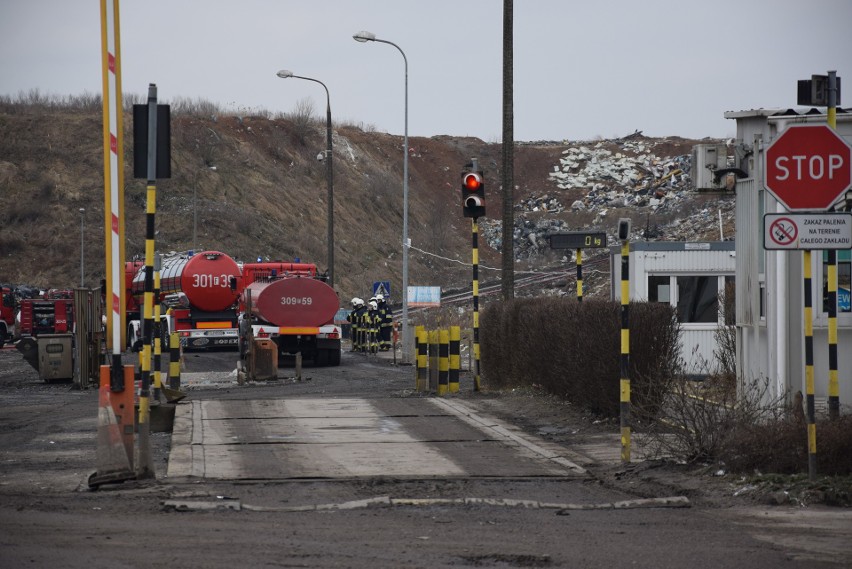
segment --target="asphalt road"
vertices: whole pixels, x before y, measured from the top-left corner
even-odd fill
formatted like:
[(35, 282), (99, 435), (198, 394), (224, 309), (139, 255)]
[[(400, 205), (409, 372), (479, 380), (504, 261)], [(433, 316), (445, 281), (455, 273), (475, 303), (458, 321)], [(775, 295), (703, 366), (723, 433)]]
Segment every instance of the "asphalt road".
[[(462, 393), (444, 400), (413, 392), (413, 369), (347, 352), (339, 368), (305, 368), (299, 381), (293, 368), (282, 368), (276, 381), (240, 385), (229, 374), (233, 353), (185, 354), (184, 387), (188, 395), (176, 414), (212, 437), (187, 444), (185, 431), (151, 434), (156, 478), (88, 489), (85, 481), (95, 466), (97, 392), (73, 390), (69, 384), (45, 384), (18, 362), (18, 353), (0, 349), (0, 566), (5, 567), (496, 567), (600, 567), (707, 568), (844, 567), (850, 559), (849, 518), (815, 509), (722, 508), (697, 501), (663, 500), (679, 495), (680, 489), (631, 486), (630, 469), (616, 469), (580, 450), (595, 439), (541, 399), (470, 392), (469, 378), (462, 378)], [(199, 452), (216, 473), (171, 470), (188, 448)], [(550, 424), (570, 434), (557, 444), (528, 427), (530, 415), (546, 416)], [(391, 471), (390, 467), (426, 456), (429, 472)], [(310, 452), (310, 444), (327, 444), (360, 446), (338, 454)], [(381, 454), (373, 448), (402, 442), (419, 450), (412, 455), (402, 451)], [(221, 455), (248, 450), (254, 459), (207, 456), (208, 444)], [(292, 454), (295, 449), (311, 458), (301, 464)], [(544, 468), (556, 456), (565, 460), (559, 467)], [(340, 407), (349, 405), (353, 412), (344, 420)], [(229, 464), (237, 467), (222, 477), (221, 470)], [(446, 450), (454, 442), (462, 452)], [(298, 464), (312, 470), (295, 472)], [(338, 423), (326, 420), (337, 413)]]

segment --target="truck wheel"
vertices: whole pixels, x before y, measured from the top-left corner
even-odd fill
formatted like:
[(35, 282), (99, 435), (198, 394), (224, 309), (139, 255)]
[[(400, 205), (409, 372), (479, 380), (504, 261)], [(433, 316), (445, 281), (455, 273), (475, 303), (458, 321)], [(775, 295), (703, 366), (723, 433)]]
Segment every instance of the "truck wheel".
[(315, 352), (314, 362), (317, 367), (325, 367), (329, 365), (329, 350), (319, 349)]
[(329, 354), (329, 366), (339, 366), (341, 359), (341, 353), (340, 349), (331, 349), (333, 350), (328, 350)]

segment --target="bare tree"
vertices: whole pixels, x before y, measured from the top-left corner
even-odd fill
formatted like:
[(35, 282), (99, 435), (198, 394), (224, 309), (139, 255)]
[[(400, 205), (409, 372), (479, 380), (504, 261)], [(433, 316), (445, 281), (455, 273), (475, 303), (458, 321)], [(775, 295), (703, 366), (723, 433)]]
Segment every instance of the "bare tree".
[(289, 115), (294, 124), (295, 133), (299, 141), (302, 145), (306, 145), (307, 136), (311, 131), (314, 120), (314, 104), (312, 99), (308, 98), (304, 98), (297, 101), (294, 111)]

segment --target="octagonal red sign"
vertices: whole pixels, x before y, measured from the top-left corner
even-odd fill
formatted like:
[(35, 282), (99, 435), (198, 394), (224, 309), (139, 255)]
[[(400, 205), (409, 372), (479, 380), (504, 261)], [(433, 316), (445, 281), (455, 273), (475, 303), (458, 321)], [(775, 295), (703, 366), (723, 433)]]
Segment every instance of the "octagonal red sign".
[(791, 125), (766, 149), (766, 163), (765, 186), (789, 211), (826, 210), (842, 196), (852, 183), (852, 148), (832, 129), (826, 125)]

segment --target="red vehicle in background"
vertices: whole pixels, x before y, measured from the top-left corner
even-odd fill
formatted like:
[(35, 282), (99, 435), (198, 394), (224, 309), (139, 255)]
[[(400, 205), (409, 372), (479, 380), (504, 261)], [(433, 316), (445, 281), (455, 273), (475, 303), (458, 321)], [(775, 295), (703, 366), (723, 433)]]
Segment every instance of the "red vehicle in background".
[(19, 337), (35, 337), (45, 334), (61, 334), (73, 332), (74, 328), (74, 310), (73, 291), (69, 290), (52, 289), (47, 291), (42, 298), (21, 299), (20, 304), (19, 323), (15, 334)]
[[(308, 263), (291, 262), (264, 262), (260, 263), (248, 263), (243, 266), (243, 312), (241, 330), (241, 351), (246, 346), (249, 330), (255, 338), (271, 338), (276, 344), (280, 355), (301, 353), (304, 358), (312, 359), (317, 366), (338, 366), (341, 359), (341, 328), (334, 324), (334, 317), (339, 308), (339, 300), (333, 288), (326, 283), (323, 276), (318, 275), (316, 265)], [(251, 314), (246, 311), (246, 300), (251, 297)]]
[[(160, 270), (160, 297), (154, 302), (162, 302), (169, 310), (168, 321), (171, 331), (179, 331), (181, 346), (187, 349), (203, 349), (215, 347), (237, 347), (239, 338), (238, 329), (238, 298), (242, 289), (242, 278), (239, 266), (229, 255), (217, 251), (206, 251), (194, 254), (190, 252), (164, 257)], [(145, 285), (145, 270), (142, 262), (127, 263), (126, 270), (134, 272), (130, 282), (127, 306), (130, 331), (127, 338), (130, 344), (138, 340)]]
[(15, 320), (16, 308), (14, 295), (11, 287), (0, 287), (0, 348), (2, 348), (6, 342), (11, 340), (15, 333)]

